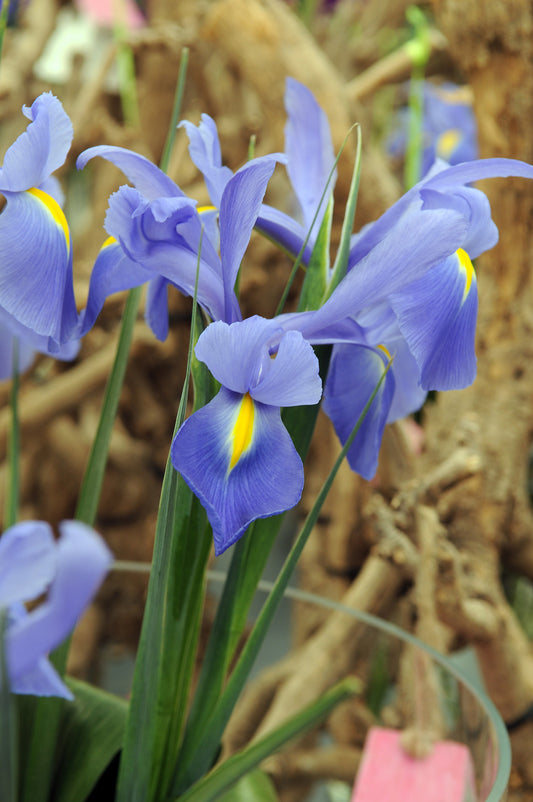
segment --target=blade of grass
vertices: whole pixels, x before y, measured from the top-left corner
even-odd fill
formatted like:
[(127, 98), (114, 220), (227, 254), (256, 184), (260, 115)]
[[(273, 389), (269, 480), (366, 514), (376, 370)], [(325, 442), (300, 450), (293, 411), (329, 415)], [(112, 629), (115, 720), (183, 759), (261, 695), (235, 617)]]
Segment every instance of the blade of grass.
[(360, 692), (360, 682), (353, 678), (347, 678), (336, 685), (316, 701), (291, 718), (279, 728), (229, 758), (204, 777), (179, 798), (179, 802), (212, 802), (265, 759), (278, 750), (289, 741), (311, 729), (326, 718), (338, 704)]

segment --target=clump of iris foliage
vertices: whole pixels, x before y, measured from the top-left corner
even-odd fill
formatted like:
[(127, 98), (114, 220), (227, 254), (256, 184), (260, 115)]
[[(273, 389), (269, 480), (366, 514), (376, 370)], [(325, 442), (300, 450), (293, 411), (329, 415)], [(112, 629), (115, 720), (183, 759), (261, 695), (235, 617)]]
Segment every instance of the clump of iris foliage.
[[(472, 260), (495, 244), (499, 236), (485, 195), (471, 183), (487, 177), (533, 176), (531, 165), (507, 159), (475, 160), (452, 166), (437, 158), (419, 181), (377, 221), (353, 235), (361, 152), (358, 132), (355, 164), (339, 249), (332, 264), (329, 246), (337, 163), (325, 114), (308, 88), (288, 77), (285, 95), (287, 117), (284, 152), (249, 159), (236, 173), (223, 164), (215, 120), (204, 114), (199, 125), (183, 122), (191, 159), (203, 175), (212, 205), (200, 209), (159, 167), (133, 151), (104, 145), (84, 151), (77, 160), (79, 170), (97, 156), (115, 164), (129, 181), (110, 197), (105, 223), (107, 236), (94, 264), (86, 308), (78, 313), (74, 297), (70, 233), (54, 171), (64, 163), (74, 132), (60, 101), (47, 92), (22, 111), (31, 122), (7, 151), (0, 172), (0, 191), (7, 202), (0, 216), (0, 369), (4, 378), (26, 368), (34, 351), (72, 359), (111, 293), (130, 289), (116, 360), (74, 521), (64, 522), (58, 541), (44, 522), (16, 523), (16, 448), (11, 455), (11, 502), (0, 546), (1, 721), (0, 796), (6, 802), (84, 801), (92, 792), (117, 801), (213, 800), (252, 771), (264, 757), (313, 724), (355, 688), (346, 680), (278, 730), (216, 766), (222, 733), (343, 456), (367, 480), (375, 475), (384, 426), (421, 408), (428, 391), (464, 388), (474, 380), (477, 285)], [(146, 320), (156, 337), (164, 341), (168, 328), (167, 287), (171, 285), (194, 299), (188, 369), (163, 483), (147, 603), (129, 704), (64, 675), (69, 633), (112, 562), (110, 553), (93, 529), (109, 440), (142, 286), (146, 285)], [(284, 513), (299, 503), (304, 481), (303, 463), (320, 403), (344, 446), (237, 661), (234, 652), (245, 626), (249, 606)], [(242, 317), (237, 288), (240, 267), (254, 229), (292, 256), (294, 268), (274, 318)], [(205, 591), (206, 566), (213, 539), (216, 555), (232, 547), (231, 566), (192, 701), (191, 682)], [(294, 217), (263, 202), (269, 181), (275, 170), (286, 170), (295, 197), (286, 206), (299, 209)], [(284, 311), (289, 285), (300, 267), (306, 272), (297, 311)], [(194, 413), (184, 419), (190, 378), (194, 392)], [(46, 599), (29, 613), (23, 604), (45, 594)], [(118, 779), (105, 769), (120, 754)], [(13, 404), (13, 443), (18, 428)]]

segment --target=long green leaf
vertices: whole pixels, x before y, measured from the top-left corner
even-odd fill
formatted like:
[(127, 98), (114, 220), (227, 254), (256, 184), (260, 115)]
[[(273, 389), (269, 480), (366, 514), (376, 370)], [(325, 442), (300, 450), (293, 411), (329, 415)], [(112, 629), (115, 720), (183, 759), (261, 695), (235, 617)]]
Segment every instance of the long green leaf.
[(288, 556), (272, 590), (263, 607), (216, 707), (206, 723), (200, 728), (187, 732), (188, 737), (180, 754), (180, 764), (177, 769), (174, 785), (175, 794), (185, 791), (193, 783), (207, 772), (215, 759), (224, 729), (239, 696), (245, 684), (272, 620), (307, 540), (317, 520), (324, 502), (342, 462), (353, 442), (358, 431), (386, 376), (392, 362), (389, 362), (367, 402), (320, 491)]
[(5, 633), (7, 629), (7, 608), (0, 608), (0, 799), (4, 802), (17, 802), (17, 767), (18, 763), (17, 746), (17, 727), (13, 696), (10, 691), (5, 654)]
[(74, 702), (65, 705), (61, 719), (60, 756), (55, 774), (52, 796), (53, 802), (84, 802), (101, 775), (122, 746), (128, 706), (126, 701), (78, 680), (70, 678), (66, 681), (75, 696)]
[(229, 791), (218, 798), (220, 802), (279, 802), (279, 798), (272, 781), (268, 775), (263, 771), (259, 769), (254, 769), (239, 780)]
[(291, 718), (283, 725), (225, 761), (190, 788), (188, 792), (179, 797), (179, 802), (212, 802), (248, 772), (292, 739), (312, 728), (329, 715), (339, 703), (360, 692), (360, 683), (354, 678), (347, 678), (332, 688), (316, 701)]

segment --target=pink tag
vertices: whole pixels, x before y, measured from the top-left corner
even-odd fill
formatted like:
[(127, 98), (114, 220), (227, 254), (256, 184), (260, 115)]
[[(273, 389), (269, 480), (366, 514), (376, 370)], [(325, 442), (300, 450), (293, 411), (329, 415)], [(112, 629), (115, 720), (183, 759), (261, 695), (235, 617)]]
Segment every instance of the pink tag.
[(448, 741), (437, 742), (429, 756), (421, 759), (411, 757), (402, 747), (400, 741), (402, 733), (395, 730), (373, 727), (368, 732), (351, 802), (476, 802), (473, 766), (469, 750), (464, 744)]

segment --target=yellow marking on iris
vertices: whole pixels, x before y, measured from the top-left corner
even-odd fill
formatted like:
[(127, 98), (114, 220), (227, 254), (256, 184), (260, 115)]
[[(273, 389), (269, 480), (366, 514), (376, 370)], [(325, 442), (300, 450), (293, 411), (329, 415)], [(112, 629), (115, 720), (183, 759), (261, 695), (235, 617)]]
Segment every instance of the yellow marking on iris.
[(473, 278), (475, 277), (475, 271), (471, 260), (467, 252), (460, 248), (456, 252), (460, 266), (465, 271), (465, 286), (463, 294), (463, 303), (466, 298), (470, 290)]
[(230, 441), (232, 446), (232, 452), (228, 472), (233, 469), (241, 457), (249, 447), (252, 439), (255, 411), (254, 403), (248, 392), (243, 397), (237, 417), (230, 437)]
[(392, 356), (388, 350), (384, 345), (380, 344), (376, 346), (379, 349), (385, 354), (386, 358), (390, 361), (392, 360)]
[(436, 154), (441, 158), (448, 161), (453, 152), (456, 148), (460, 141), (462, 136), (461, 130), (456, 128), (445, 130), (438, 138), (436, 144)]
[(70, 250), (70, 234), (67, 221), (61, 208), (55, 199), (47, 193), (35, 187), (28, 190), (28, 193), (32, 195), (42, 202), (46, 207), (59, 227), (62, 229), (67, 245), (67, 249)]
[(198, 214), (202, 214), (203, 212), (214, 211), (216, 210), (216, 207), (212, 205), (207, 205), (203, 206), (197, 207)]
[(117, 241), (115, 237), (111, 236), (109, 236), (104, 242), (101, 247), (101, 250), (111, 245), (116, 243)]

